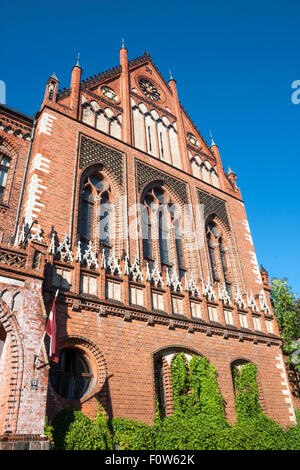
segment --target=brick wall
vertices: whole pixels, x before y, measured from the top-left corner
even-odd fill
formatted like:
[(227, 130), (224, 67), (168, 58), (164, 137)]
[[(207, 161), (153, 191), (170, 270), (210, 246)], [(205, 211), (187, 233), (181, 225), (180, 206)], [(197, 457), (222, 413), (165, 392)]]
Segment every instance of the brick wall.
[[(57, 316), (60, 348), (78, 348), (89, 362), (92, 381), (87, 393), (73, 404), (90, 416), (95, 416), (99, 401), (109, 415), (127, 417), (152, 423), (155, 410), (154, 358), (162, 357), (162, 368), (165, 372), (164, 382), (167, 390), (166, 407), (171, 413), (172, 403), (167, 358), (174, 351), (183, 350), (205, 356), (217, 369), (220, 388), (226, 402), (226, 411), (229, 421), (233, 422), (235, 418), (231, 363), (239, 359), (251, 361), (258, 366), (260, 399), (265, 412), (284, 426), (294, 422), (290, 391), (283, 363), (277, 323), (272, 315), (269, 297), (269, 285), (263, 284), (257, 262), (252, 237), (240, 191), (236, 186), (236, 176), (224, 173), (218, 147), (213, 143), (209, 146), (180, 104), (174, 79), (166, 83), (147, 54), (132, 61), (127, 62), (127, 50), (121, 48), (121, 66), (82, 82), (80, 66), (73, 67), (70, 89), (58, 94), (57, 77), (49, 77), (30, 149), (28, 137), (34, 120), (0, 107), (0, 145), (11, 155), (12, 163), (4, 199), (0, 205), (0, 226), (3, 230), (3, 242), (10, 241), (16, 222), (20, 226), (25, 218), (25, 232), (36, 219), (42, 230), (41, 240), (30, 242), (26, 250), (21, 246), (0, 248), (0, 275), (24, 282), (19, 287), (23, 294), (22, 308), (16, 313), (10, 310), (8, 293), (3, 299), (1, 323), (7, 335), (0, 365), (6, 372), (2, 378), (3, 388), (0, 394), (0, 434), (8, 429), (20, 435), (42, 435), (45, 411), (52, 417), (71, 402), (58, 395), (48, 383), (48, 369), (43, 354), (37, 369), (32, 365), (56, 288), (53, 284), (54, 269), (65, 270), (70, 281), (69, 289), (59, 294)], [(187, 280), (193, 275), (198, 294), (183, 282), (170, 281), (171, 266), (162, 266), (162, 283), (156, 285), (149, 277), (149, 267), (143, 256), (141, 235), (137, 209), (132, 205), (142, 202), (147, 190), (159, 185), (174, 204), (191, 207), (191, 215), (185, 230), (184, 252)], [(77, 244), (80, 237), (81, 198), (85, 177), (99, 171), (107, 182), (111, 197), (116, 206), (115, 231), (117, 238), (111, 242), (110, 254), (115, 253), (114, 263), (120, 271), (118, 276), (102, 257), (98, 236), (95, 258), (91, 267), (78, 259)], [(232, 297), (229, 304), (221, 293), (222, 285), (214, 284), (206, 237), (206, 222), (208, 217), (215, 218), (225, 249)], [(159, 139), (162, 122), (168, 160), (158, 157), (162, 144), (157, 140), (155, 150), (149, 152), (149, 128), (135, 129), (132, 106), (143, 111), (142, 123), (150, 116), (156, 116), (154, 138)], [(120, 298), (117, 303), (106, 299), (106, 284), (108, 280), (120, 283)], [(82, 274), (93, 276), (95, 288), (92, 296), (80, 293), (80, 278)], [(141, 79), (148, 80), (159, 90), (159, 101), (144, 95), (139, 85)], [(130, 305), (129, 285), (143, 289), (144, 304), (139, 307)], [(205, 178), (194, 177), (189, 156), (197, 157), (205, 166)], [(153, 311), (151, 296), (154, 290), (164, 296), (164, 312)], [(108, 134), (113, 118), (122, 121), (120, 139)], [(111, 102), (101, 91), (102, 83), (111, 86), (117, 95), (117, 101)], [(174, 295), (183, 302), (183, 315), (173, 315), (172, 301)], [(190, 300), (200, 303), (202, 319), (192, 318)], [(136, 257), (141, 261), (138, 265), (143, 277), (137, 278), (128, 272)], [(108, 119), (105, 131), (99, 129), (96, 113), (105, 112)], [(81, 103), (90, 107), (89, 123), (81, 121)], [(170, 242), (173, 268), (177, 266), (173, 233)], [(225, 324), (224, 308), (232, 314), (234, 325)], [(208, 308), (219, 310), (217, 322), (208, 317)], [(154, 258), (159, 262), (159, 242), (154, 240)], [(25, 184), (18, 221), (17, 212), (23, 180)], [(241, 328), (240, 313), (248, 318), (248, 328)], [(196, 208), (200, 202), (206, 219), (198, 218)], [(65, 234), (67, 255), (59, 254)], [(217, 258), (217, 268), (223, 281), (221, 257)], [(254, 317), (261, 321), (261, 331), (255, 330)], [(265, 320), (273, 323), (273, 333), (267, 330)], [(37, 391), (30, 386), (33, 379), (38, 379)], [(209, 167), (218, 175), (213, 178), (209, 176)], [(188, 137), (189, 133), (195, 136), (196, 145)], [(29, 237), (37, 233), (35, 224)], [(179, 148), (180, 160), (173, 150)], [(94, 214), (95, 227), (100, 218)], [(267, 305), (260, 303), (263, 294)], [(135, 148), (138, 135), (140, 148)], [(167, 132), (172, 127), (172, 139)], [(28, 169), (24, 173), (28, 154)], [(46, 311), (41, 297), (42, 290)]]

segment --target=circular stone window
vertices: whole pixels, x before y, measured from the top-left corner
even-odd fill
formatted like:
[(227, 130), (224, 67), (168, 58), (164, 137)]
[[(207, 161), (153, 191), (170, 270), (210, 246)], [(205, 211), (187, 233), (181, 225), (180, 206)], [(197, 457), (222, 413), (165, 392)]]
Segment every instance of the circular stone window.
[(112, 89), (107, 86), (102, 86), (101, 89), (102, 94), (107, 98), (112, 101), (118, 102), (119, 100), (119, 99), (116, 93)]
[(199, 147), (199, 144), (196, 138), (193, 134), (189, 133), (188, 132), (187, 137), (188, 139), (191, 144), (195, 146)]
[(140, 79), (139, 81), (139, 85), (143, 93), (149, 98), (154, 101), (156, 101), (160, 99), (160, 95), (157, 89), (154, 84), (145, 79)]
[(49, 378), (51, 385), (58, 395), (59, 395), (63, 398), (70, 400), (78, 400), (82, 398), (88, 390), (92, 377), (91, 368), (83, 353), (79, 350), (74, 348), (65, 348), (60, 351), (59, 363), (58, 364), (51, 362), (51, 366), (49, 376)]

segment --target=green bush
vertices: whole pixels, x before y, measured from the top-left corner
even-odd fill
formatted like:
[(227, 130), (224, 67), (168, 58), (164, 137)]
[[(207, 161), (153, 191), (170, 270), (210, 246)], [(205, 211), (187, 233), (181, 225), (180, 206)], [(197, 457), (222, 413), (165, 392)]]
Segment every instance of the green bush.
[(155, 449), (160, 450), (220, 450), (226, 448), (226, 444), (229, 438), (230, 426), (226, 424), (222, 426), (214, 423), (205, 421), (205, 419), (199, 415), (192, 417), (188, 417), (172, 415), (162, 419), (160, 423), (155, 425), (153, 434), (155, 443)]
[(119, 447), (121, 451), (122, 450), (155, 450), (154, 444), (152, 427), (144, 423), (128, 419), (118, 418), (114, 418), (111, 420), (111, 424), (113, 435), (113, 442), (115, 447)]
[(54, 429), (47, 416), (45, 418), (44, 433), (49, 439), (50, 445), (50, 449), (52, 449), (54, 448), (54, 444), (53, 433)]
[(296, 411), (296, 416), (297, 422), (296, 426), (292, 426), (287, 429), (286, 432), (287, 446), (289, 450), (300, 450), (300, 410)]
[(287, 443), (286, 434), (282, 427), (274, 421), (262, 413), (256, 417), (239, 421), (233, 428), (235, 447), (236, 449), (245, 450), (284, 450), (288, 449)]
[(55, 418), (53, 424), (54, 430), (53, 434), (55, 449), (60, 450), (103, 450), (112, 448), (112, 444), (111, 437), (109, 433), (107, 425), (104, 425), (99, 414), (93, 422), (80, 411), (71, 408), (67, 408), (59, 413)]

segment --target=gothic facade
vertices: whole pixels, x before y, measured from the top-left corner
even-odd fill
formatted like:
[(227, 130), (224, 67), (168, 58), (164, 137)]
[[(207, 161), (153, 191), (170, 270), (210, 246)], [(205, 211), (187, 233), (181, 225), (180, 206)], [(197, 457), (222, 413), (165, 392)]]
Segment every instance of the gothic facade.
[[(187, 360), (194, 354), (204, 355), (217, 369), (219, 386), (226, 403), (226, 412), (229, 422), (235, 421), (233, 366), (250, 361), (257, 365), (260, 400), (265, 413), (283, 425), (295, 424), (292, 398), (284, 365), (278, 328), (270, 303), (270, 284), (267, 272), (259, 269), (243, 201), (233, 171), (224, 172), (218, 147), (213, 140), (208, 144), (179, 102), (175, 79), (165, 82), (148, 53), (128, 62), (126, 49), (122, 46), (119, 66), (82, 81), (79, 63), (72, 70), (70, 89), (58, 90), (58, 80), (54, 73), (48, 80), (42, 105), (33, 119), (5, 106), (0, 107), (0, 429), (2, 446), (28, 441), (31, 449), (45, 446), (43, 431), (45, 414), (51, 418), (68, 404), (79, 408), (90, 417), (95, 416), (100, 402), (107, 415), (125, 417), (152, 423), (157, 396), (163, 414), (172, 413), (171, 362), (178, 352), (185, 351)], [(47, 343), (39, 350), (47, 318), (57, 289), (57, 327), (60, 355), (59, 364), (48, 362)]]

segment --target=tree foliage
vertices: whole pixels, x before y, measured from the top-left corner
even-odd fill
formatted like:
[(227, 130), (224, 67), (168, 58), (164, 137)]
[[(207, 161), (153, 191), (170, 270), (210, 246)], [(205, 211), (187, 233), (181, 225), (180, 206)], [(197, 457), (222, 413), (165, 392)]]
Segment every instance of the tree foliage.
[(300, 364), (295, 363), (299, 361), (300, 357), (295, 354), (296, 350), (300, 348), (300, 344), (295, 342), (300, 338), (300, 304), (299, 299), (297, 300), (295, 295), (287, 284), (287, 279), (273, 279), (272, 281), (271, 300), (273, 308), (278, 324), (283, 342), (283, 351), (286, 356), (287, 354), (287, 361), (292, 364), (296, 371), (300, 372)]

